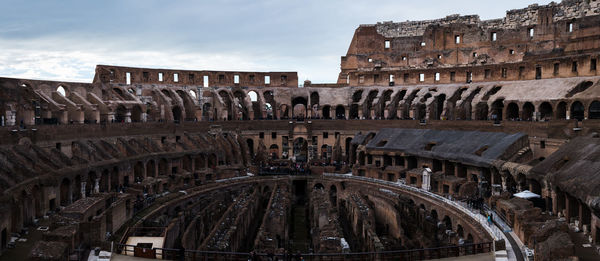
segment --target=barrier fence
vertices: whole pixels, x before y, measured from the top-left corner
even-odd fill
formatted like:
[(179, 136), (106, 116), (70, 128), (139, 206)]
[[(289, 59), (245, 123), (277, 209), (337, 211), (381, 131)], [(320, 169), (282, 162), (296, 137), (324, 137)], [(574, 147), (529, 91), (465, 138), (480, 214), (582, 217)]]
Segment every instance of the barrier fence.
[(285, 254), (250, 253), (232, 252), (204, 251), (161, 248), (145, 248), (137, 246), (120, 244), (116, 246), (115, 252), (124, 255), (171, 260), (200, 260), (204, 261), (221, 260), (238, 260), (242, 261), (253, 260), (300, 260), (300, 256), (303, 260), (326, 261), (335, 261), (342, 260), (346, 261), (359, 260), (425, 260), (456, 257), (488, 253), (492, 252), (492, 242), (483, 242), (485, 243), (468, 244), (435, 248), (374, 252), (344, 253), (319, 253)]

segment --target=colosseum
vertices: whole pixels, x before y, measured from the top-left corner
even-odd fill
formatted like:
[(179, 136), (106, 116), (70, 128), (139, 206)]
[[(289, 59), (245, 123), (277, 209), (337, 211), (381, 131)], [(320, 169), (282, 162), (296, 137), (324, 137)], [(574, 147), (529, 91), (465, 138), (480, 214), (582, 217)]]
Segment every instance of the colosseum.
[(0, 78), (0, 190), (0, 260), (244, 260), (600, 260), (600, 78), (598, 70), (600, 55), (600, 0), (565, 0), (506, 12), (505, 18), (482, 21), (477, 15), (452, 15), (436, 20), (376, 23), (357, 26), (335, 83), (299, 82), (297, 72), (254, 72), (158, 69), (97, 65), (92, 83)]

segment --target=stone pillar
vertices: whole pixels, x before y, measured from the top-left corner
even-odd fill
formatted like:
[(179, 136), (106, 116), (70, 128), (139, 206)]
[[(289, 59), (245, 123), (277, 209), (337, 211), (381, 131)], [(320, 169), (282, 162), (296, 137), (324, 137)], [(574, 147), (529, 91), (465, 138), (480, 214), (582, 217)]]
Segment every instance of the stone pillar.
[(60, 119), (58, 119), (61, 124), (68, 124), (68, 111), (61, 111), (57, 113), (57, 114), (59, 118)]
[(350, 119), (350, 109), (351, 108), (347, 107), (345, 109), (345, 118), (346, 120)]
[(507, 190), (506, 179), (508, 179), (504, 176), (501, 176), (502, 181), (501, 182), (502, 186), (502, 190), (505, 191)]
[(83, 181), (81, 183), (81, 196), (82, 200), (84, 198), (86, 198), (86, 183), (87, 182)]
[(93, 193), (98, 193), (100, 192), (99, 188), (99, 184), (100, 178), (96, 178), (94, 182)]
[(571, 203), (570, 196), (565, 194), (565, 199), (566, 207), (565, 205), (566, 211), (565, 215), (567, 223), (570, 223), (571, 215), (571, 211), (574, 206)]

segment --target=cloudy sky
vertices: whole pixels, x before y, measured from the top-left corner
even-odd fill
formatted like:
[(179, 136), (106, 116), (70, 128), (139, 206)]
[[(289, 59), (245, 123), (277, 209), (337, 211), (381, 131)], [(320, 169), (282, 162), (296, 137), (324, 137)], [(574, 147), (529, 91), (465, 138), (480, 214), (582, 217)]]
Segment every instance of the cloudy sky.
[[(96, 64), (107, 64), (138, 67), (213, 70), (273, 71), (298, 71), (301, 82), (307, 79), (317, 82), (336, 82), (341, 57), (345, 54), (355, 29), (361, 24), (371, 24), (381, 21), (419, 20), (440, 18), (450, 14), (479, 14), (482, 19), (503, 18), (506, 10), (525, 7), (534, 2), (519, 0), (492, 1), (488, 0), (432, 0), (408, 1), (368, 0), (364, 1), (312, 0), (285, 1), (281, 0), (160, 0), (1, 0), (3, 9), (0, 19), (0, 76), (39, 79), (91, 82)], [(551, 1), (537, 0), (540, 5)]]

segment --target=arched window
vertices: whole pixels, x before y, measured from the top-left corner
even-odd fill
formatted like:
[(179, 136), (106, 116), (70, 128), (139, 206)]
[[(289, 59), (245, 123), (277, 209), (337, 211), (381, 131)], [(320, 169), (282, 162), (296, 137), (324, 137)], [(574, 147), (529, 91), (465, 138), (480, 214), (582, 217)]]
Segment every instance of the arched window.
[(64, 97), (66, 96), (66, 91), (64, 87), (62, 86), (58, 86), (58, 88), (56, 90), (58, 93)]

